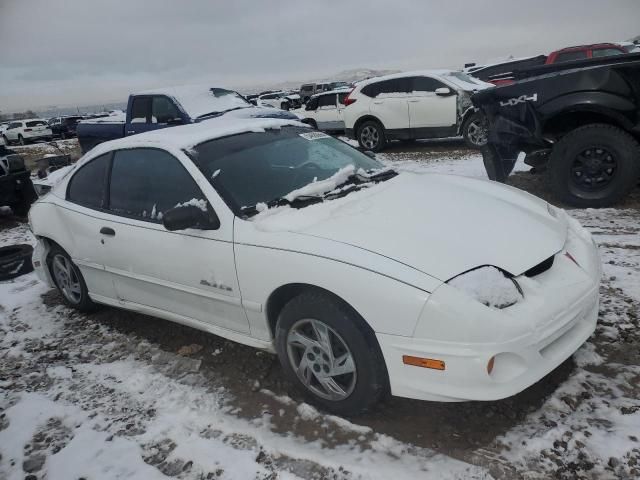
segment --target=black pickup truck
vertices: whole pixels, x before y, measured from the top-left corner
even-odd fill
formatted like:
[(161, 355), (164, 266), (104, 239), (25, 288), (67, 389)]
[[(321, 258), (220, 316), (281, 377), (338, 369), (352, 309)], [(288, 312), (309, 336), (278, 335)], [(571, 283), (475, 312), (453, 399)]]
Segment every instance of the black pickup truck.
[(542, 66), (514, 72), (516, 83), (478, 92), (472, 98), (474, 105), (485, 113), (488, 120), (488, 143), (483, 149), (485, 167), (491, 179), (504, 182), (513, 169), (520, 151), (526, 153), (525, 162), (539, 171), (546, 171), (551, 188), (561, 202), (580, 207), (604, 207), (616, 203), (638, 184), (640, 176), (640, 53)]

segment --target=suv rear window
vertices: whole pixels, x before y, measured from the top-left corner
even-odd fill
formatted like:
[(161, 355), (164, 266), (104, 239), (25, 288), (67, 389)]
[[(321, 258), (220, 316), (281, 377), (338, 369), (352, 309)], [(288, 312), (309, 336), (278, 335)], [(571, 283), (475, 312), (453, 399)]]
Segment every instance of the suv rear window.
[(44, 126), (47, 125), (46, 122), (42, 121), (28, 121), (30, 122), (26, 122), (26, 127)]

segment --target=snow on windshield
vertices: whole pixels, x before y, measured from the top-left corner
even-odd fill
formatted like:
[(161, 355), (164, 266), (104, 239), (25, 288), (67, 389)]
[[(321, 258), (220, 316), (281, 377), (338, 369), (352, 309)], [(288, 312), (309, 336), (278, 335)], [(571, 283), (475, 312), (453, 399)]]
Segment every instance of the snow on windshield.
[(320, 181), (315, 181), (291, 192), (283, 197), (290, 202), (293, 202), (296, 198), (310, 196), (319, 196), (333, 190), (339, 185), (347, 181), (349, 177), (355, 173), (356, 167), (351, 164), (340, 169), (330, 177)]
[(220, 88), (213, 88), (209, 86), (197, 85), (192, 86), (181, 86), (143, 92), (145, 94), (158, 94), (167, 95), (174, 98), (181, 106), (186, 113), (193, 119), (214, 112), (220, 112), (234, 108), (243, 107), (249, 107), (253, 106), (237, 93), (233, 91)]

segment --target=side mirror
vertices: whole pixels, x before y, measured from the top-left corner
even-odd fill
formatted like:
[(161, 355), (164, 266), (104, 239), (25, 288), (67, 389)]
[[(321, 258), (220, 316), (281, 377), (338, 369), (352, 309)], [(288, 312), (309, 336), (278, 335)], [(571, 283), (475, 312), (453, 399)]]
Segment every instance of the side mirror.
[(440, 87), (435, 90), (436, 95), (441, 96), (450, 96), (453, 92), (447, 87)]
[(166, 229), (170, 231), (182, 230), (190, 228), (195, 228), (203, 230), (217, 230), (220, 226), (220, 222), (216, 214), (212, 211), (206, 212), (195, 206), (191, 205), (186, 205), (173, 208), (165, 212), (163, 216), (163, 224)]

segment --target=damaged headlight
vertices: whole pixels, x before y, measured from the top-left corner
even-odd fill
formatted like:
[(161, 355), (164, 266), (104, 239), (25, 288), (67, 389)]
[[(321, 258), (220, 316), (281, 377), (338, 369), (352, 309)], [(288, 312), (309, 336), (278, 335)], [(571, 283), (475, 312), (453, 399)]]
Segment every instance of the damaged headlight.
[(492, 266), (482, 266), (452, 278), (446, 283), (464, 292), (481, 303), (487, 306), (499, 309), (506, 308), (515, 304), (524, 297), (521, 289), (515, 279), (509, 276), (499, 269)]

